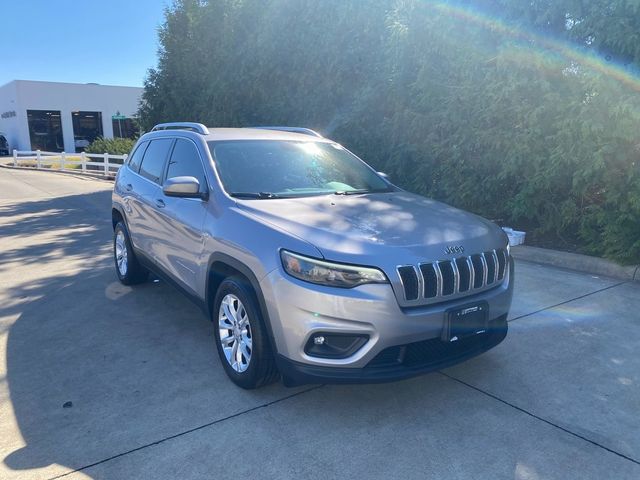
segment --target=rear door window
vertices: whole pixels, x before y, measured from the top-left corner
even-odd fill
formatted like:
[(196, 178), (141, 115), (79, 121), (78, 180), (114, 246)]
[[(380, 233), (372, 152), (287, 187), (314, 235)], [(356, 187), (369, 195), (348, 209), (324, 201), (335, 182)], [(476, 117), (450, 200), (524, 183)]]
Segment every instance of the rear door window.
[(140, 175), (160, 185), (161, 183), (164, 167), (173, 139), (167, 138), (163, 138), (150, 141), (149, 145), (146, 150), (139, 171)]
[(206, 190), (206, 180), (202, 163), (196, 145), (191, 141), (183, 139), (177, 139), (169, 163), (167, 171), (167, 179), (182, 176), (188, 176), (195, 177), (199, 182), (201, 191)]
[(133, 154), (129, 157), (128, 164), (129, 168), (138, 173), (142, 158), (147, 147), (149, 142), (141, 142), (135, 150)]

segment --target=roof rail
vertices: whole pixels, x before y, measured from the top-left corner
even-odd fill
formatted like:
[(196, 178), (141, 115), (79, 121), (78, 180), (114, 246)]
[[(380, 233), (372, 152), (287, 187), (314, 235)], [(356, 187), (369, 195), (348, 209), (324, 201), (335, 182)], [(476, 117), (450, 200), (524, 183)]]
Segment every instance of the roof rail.
[(200, 123), (190, 122), (172, 122), (170, 123), (163, 123), (155, 125), (151, 131), (170, 130), (185, 130), (192, 131), (204, 135), (209, 135), (210, 132), (206, 126)]
[(249, 127), (252, 128), (270, 130), (284, 131), (288, 132), (297, 133), (323, 138), (321, 134), (311, 129), (302, 127), (273, 126), (261, 126), (257, 127)]

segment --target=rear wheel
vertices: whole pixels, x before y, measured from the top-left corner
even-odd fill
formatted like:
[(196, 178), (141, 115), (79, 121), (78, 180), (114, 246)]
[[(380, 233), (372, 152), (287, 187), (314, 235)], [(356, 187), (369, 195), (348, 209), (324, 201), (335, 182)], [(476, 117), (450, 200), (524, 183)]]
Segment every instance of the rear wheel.
[(240, 387), (247, 389), (253, 389), (273, 382), (279, 378), (267, 336), (264, 320), (262, 316), (253, 291), (241, 278), (231, 277), (224, 280), (219, 287), (214, 303), (213, 317), (217, 349), (225, 371), (231, 380)]
[(124, 223), (121, 221), (116, 224), (114, 231), (113, 244), (114, 259), (116, 270), (119, 280), (126, 285), (131, 285), (144, 282), (148, 276), (148, 272), (138, 261), (132, 248), (128, 232)]

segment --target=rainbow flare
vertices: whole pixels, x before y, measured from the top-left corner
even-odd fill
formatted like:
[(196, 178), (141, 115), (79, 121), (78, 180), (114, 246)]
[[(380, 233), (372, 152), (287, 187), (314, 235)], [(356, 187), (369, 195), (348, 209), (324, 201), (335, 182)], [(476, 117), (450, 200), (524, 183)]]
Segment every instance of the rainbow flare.
[(496, 16), (492, 16), (473, 7), (446, 2), (436, 1), (427, 1), (428, 5), (437, 11), (452, 17), (481, 26), (486, 29), (497, 32), (510, 37), (520, 42), (528, 48), (534, 49), (539, 53), (546, 55), (552, 54), (580, 64), (582, 66), (601, 73), (615, 79), (636, 91), (640, 91), (640, 77), (628, 68), (608, 60), (602, 56), (572, 43), (543, 36), (530, 30), (510, 26), (502, 19)]

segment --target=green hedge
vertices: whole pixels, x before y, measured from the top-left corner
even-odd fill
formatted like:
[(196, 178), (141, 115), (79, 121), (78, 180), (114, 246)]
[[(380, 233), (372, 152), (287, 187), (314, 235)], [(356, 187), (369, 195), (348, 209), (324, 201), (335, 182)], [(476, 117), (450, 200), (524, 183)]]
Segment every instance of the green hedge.
[[(527, 230), (535, 238), (550, 238), (558, 248), (571, 248), (628, 263), (640, 262), (640, 81), (599, 61), (591, 61), (575, 47), (560, 48), (552, 41), (526, 33), (539, 24), (568, 41), (574, 33), (595, 32), (585, 47), (621, 45), (629, 35), (611, 39), (619, 30), (603, 13), (626, 3), (595, 0), (574, 30), (570, 30), (572, 1), (536, 2), (477, 1), (509, 16), (509, 24), (448, 3), (417, 0), (209, 0), (181, 0), (168, 10), (160, 35), (160, 65), (148, 73), (140, 114), (145, 127), (164, 121), (192, 120), (215, 126), (282, 124), (312, 127), (343, 143), (403, 187)], [(535, 8), (549, 8), (549, 12), (529, 12)]]
[(85, 150), (88, 153), (107, 153), (115, 155), (121, 155), (130, 153), (136, 141), (135, 139), (121, 138), (114, 138), (110, 139), (99, 137), (90, 144)]

